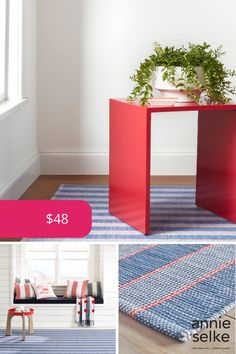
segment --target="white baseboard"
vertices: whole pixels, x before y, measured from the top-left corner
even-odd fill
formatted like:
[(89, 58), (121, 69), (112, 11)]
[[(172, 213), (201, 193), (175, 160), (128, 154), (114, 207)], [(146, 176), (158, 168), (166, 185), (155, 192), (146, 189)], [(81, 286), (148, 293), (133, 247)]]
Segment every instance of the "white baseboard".
[(11, 173), (6, 180), (0, 181), (0, 199), (7, 200), (13, 200), (18, 199), (35, 180), (39, 177), (40, 173), (40, 154), (33, 154), (19, 165), (18, 168)]
[[(44, 175), (108, 175), (108, 165), (109, 157), (108, 153), (41, 153), (41, 174)], [(171, 152), (164, 152), (160, 153), (152, 153), (152, 162), (151, 175), (195, 175), (196, 171), (196, 154), (193, 152), (183, 152), (179, 153)]]
[(44, 175), (108, 175), (108, 153), (41, 153), (41, 174)]

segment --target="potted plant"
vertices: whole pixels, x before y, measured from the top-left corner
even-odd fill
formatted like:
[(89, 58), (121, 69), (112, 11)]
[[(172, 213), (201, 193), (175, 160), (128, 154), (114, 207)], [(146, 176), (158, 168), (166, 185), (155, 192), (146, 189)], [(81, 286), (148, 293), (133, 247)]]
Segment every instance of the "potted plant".
[(220, 58), (224, 53), (221, 46), (215, 49), (205, 42), (201, 45), (189, 43), (187, 48), (183, 47), (177, 48), (170, 46), (163, 47), (155, 42), (153, 54), (143, 61), (136, 72), (131, 78), (135, 82), (135, 86), (128, 99), (132, 101), (139, 100), (140, 105), (146, 105), (150, 99), (154, 96), (154, 90), (157, 89), (160, 96), (175, 97), (178, 102), (185, 102), (191, 100), (200, 103), (203, 96), (208, 103), (226, 103), (230, 101), (230, 95), (235, 93), (235, 88), (231, 85), (230, 77), (235, 76), (235, 71), (227, 69), (221, 61)]

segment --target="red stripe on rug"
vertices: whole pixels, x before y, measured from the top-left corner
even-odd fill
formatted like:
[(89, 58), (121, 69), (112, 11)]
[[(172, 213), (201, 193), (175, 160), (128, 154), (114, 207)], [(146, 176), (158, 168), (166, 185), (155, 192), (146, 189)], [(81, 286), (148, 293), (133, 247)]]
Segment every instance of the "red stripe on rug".
[(146, 245), (148, 246), (143, 246), (145, 247), (141, 248), (140, 249), (133, 252), (127, 255), (123, 256), (120, 257), (119, 260), (123, 260), (135, 255), (140, 253), (144, 251), (155, 247), (159, 246), (161, 245)]
[(218, 268), (200, 277), (189, 284), (173, 292), (158, 300), (156, 300), (148, 304), (144, 305), (132, 310), (130, 314), (132, 317), (136, 317), (139, 313), (143, 312), (151, 308), (159, 305), (173, 298), (190, 289), (196, 285), (209, 278), (215, 274), (221, 271), (227, 267), (235, 263), (236, 260), (232, 260), (222, 265)]
[(202, 248), (192, 252), (177, 259), (163, 266), (145, 274), (141, 276), (131, 280), (130, 281), (119, 286), (120, 290), (121, 289), (125, 288), (142, 280), (147, 278), (152, 275), (164, 270), (182, 261), (189, 258), (194, 255), (204, 251), (205, 250), (214, 246), (215, 245), (211, 244), (206, 246), (205, 246)]

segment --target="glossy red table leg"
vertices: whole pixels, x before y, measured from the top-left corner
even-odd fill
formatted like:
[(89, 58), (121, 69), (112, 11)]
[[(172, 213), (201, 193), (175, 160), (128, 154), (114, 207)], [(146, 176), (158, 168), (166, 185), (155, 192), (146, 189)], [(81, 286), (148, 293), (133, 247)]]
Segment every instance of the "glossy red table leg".
[(218, 111), (199, 111), (198, 126), (198, 149), (197, 172), (197, 180), (196, 203), (198, 206), (209, 210), (231, 221), (236, 222), (236, 111), (228, 111), (220, 110)]
[(110, 100), (110, 144), (109, 199), (109, 212), (144, 234), (149, 234), (150, 226), (150, 135), (151, 123), (150, 114), (146, 107), (138, 106), (125, 103), (114, 100)]

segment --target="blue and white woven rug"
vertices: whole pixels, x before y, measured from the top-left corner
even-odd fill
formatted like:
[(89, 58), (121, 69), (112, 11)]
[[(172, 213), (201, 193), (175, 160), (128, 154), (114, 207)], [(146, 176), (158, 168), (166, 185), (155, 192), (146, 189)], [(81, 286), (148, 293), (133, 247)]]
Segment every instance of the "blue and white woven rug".
[(196, 245), (177, 245), (173, 244), (165, 245), (149, 245), (120, 245), (119, 278), (119, 306), (121, 311), (148, 326), (158, 331), (181, 341), (187, 341), (197, 330), (192, 328), (193, 321), (208, 321), (219, 317), (227, 312), (235, 306), (235, 245), (226, 244)]
[(22, 335), (21, 330), (13, 330), (13, 335), (5, 337), (5, 331), (0, 330), (0, 353), (5, 354), (46, 354), (62, 354), (66, 353), (75, 354), (116, 354), (116, 334), (115, 330), (91, 329), (82, 329), (52, 330), (48, 329), (42, 330), (35, 330), (34, 335), (26, 335), (26, 340), (22, 342)]
[[(136, 240), (140, 241), (161, 240), (196, 240), (200, 241), (205, 240), (236, 240), (236, 225), (208, 211), (195, 206), (195, 188), (191, 187), (181, 187), (151, 186), (151, 235), (145, 236), (128, 225), (115, 217), (110, 215), (108, 211), (108, 187), (96, 185), (72, 185), (61, 185), (55, 194), (52, 199), (63, 200), (81, 199), (85, 200), (91, 205), (93, 213), (93, 224), (92, 231), (86, 238), (86, 240), (97, 240), (104, 241), (108, 240), (125, 241)], [(23, 241), (35, 241), (35, 239), (29, 239)], [(54, 241), (62, 241), (62, 239), (54, 239)], [(81, 241), (80, 238), (75, 240)], [(70, 239), (65, 240), (70, 242)]]

